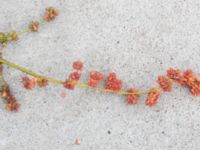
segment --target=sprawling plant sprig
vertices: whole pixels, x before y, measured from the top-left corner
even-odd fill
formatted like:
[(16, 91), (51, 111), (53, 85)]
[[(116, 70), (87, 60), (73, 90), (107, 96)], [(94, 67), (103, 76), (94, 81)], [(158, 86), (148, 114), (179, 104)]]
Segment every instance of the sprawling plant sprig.
[[(165, 75), (158, 76), (157, 82), (158, 86), (150, 88), (150, 90), (145, 91), (141, 91), (134, 87), (131, 87), (127, 90), (123, 88), (123, 81), (117, 77), (117, 73), (111, 72), (106, 75), (98, 71), (94, 70), (89, 72), (88, 80), (84, 83), (80, 83), (79, 81), (81, 77), (84, 66), (80, 60), (73, 62), (72, 67), (73, 69), (69, 75), (64, 81), (45, 76), (39, 74), (17, 65), (9, 61), (2, 58), (2, 51), (0, 51), (0, 78), (1, 95), (5, 99), (6, 103), (6, 108), (11, 111), (18, 111), (19, 105), (16, 99), (13, 95), (8, 85), (3, 77), (3, 68), (2, 64), (6, 65), (10, 67), (18, 70), (27, 74), (28, 75), (22, 76), (22, 84), (27, 90), (31, 90), (37, 87), (44, 87), (49, 85), (49, 82), (60, 85), (69, 90), (73, 90), (75, 88), (86, 88), (98, 91), (114, 94), (124, 95), (126, 98), (126, 103), (132, 105), (137, 104), (140, 98), (140, 95), (145, 94), (147, 95), (145, 102), (146, 105), (150, 107), (156, 105), (162, 92), (171, 92), (173, 88), (173, 84), (176, 83), (189, 90), (193, 96), (200, 96), (200, 77), (191, 70), (182, 71), (178, 69), (172, 68), (168, 69)], [(21, 37), (30, 32), (38, 32), (40, 25), (53, 20), (58, 16), (58, 11), (52, 7), (48, 7), (46, 10), (42, 20), (40, 21), (33, 21), (29, 24), (28, 28), (23, 31), (19, 32), (13, 31), (7, 34), (5, 33), (0, 33), (0, 42), (3, 48), (5, 48), (8, 42), (17, 40)], [(99, 85), (104, 81), (106, 83), (102, 86)], [(60, 95), (65, 97), (65, 94)]]
[[(46, 8), (45, 12), (41, 20), (37, 21), (31, 21), (29, 25), (23, 30), (19, 32), (15, 31), (12, 31), (8, 33), (0, 32), (0, 47), (1, 45), (0, 52), (0, 58), (2, 58), (3, 49), (7, 47), (7, 44), (13, 41), (17, 41), (18, 40), (22, 37), (31, 32), (36, 32), (38, 31), (40, 26), (45, 24), (47, 22), (53, 21), (58, 16), (58, 12), (55, 8), (51, 7), (47, 7), (49, 8)], [(6, 103), (6, 108), (11, 111), (16, 111), (18, 110), (20, 105), (18, 103), (11, 90), (9, 86), (5, 80), (3, 74), (3, 66), (1, 62), (0, 64), (0, 91), (2, 92), (2, 96), (4, 99)], [(43, 81), (44, 83), (44, 79), (40, 81), (42, 82)]]

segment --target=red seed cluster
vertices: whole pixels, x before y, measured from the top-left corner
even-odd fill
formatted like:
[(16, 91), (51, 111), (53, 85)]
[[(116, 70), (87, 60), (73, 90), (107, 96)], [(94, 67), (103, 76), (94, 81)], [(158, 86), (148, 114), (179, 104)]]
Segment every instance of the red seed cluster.
[(58, 11), (53, 7), (50, 7), (46, 8), (46, 11), (43, 17), (44, 20), (48, 22), (53, 21), (58, 15)]
[(39, 28), (40, 23), (37, 21), (32, 21), (29, 25), (29, 29), (33, 32), (37, 32)]
[(10, 103), (6, 104), (6, 109), (9, 111), (13, 112), (17, 112), (18, 111), (20, 106), (18, 102), (15, 100), (11, 101)]
[(187, 86), (191, 87), (195, 84), (196, 80), (198, 80), (196, 77), (196, 76), (193, 72), (192, 70), (185, 70), (187, 71), (183, 72), (183, 76), (185, 83)]
[(74, 62), (73, 62), (72, 66), (75, 71), (71, 72), (69, 76), (63, 83), (63, 85), (65, 88), (73, 90), (75, 86), (79, 80), (81, 76), (81, 72), (83, 68), (83, 63), (80, 61), (76, 61)]
[(68, 89), (73, 90), (75, 86), (77, 83), (77, 81), (73, 80), (66, 79), (63, 84), (64, 87)]
[[(140, 96), (138, 95), (140, 94), (131, 94), (127, 96), (127, 103), (130, 104), (137, 104), (138, 101)], [(140, 92), (134, 88), (131, 88), (127, 90), (127, 92), (134, 93)]]
[(145, 104), (151, 107), (155, 105), (156, 105), (157, 102), (160, 96), (160, 93), (157, 89), (153, 88), (152, 88), (148, 94), (146, 99)]
[(23, 76), (22, 79), (22, 83), (24, 87), (28, 90), (32, 90), (37, 85), (40, 87), (44, 87), (48, 85), (48, 80), (42, 77), (40, 78), (33, 78), (31, 79), (27, 76)]
[(117, 77), (115, 73), (110, 73), (107, 78), (107, 82), (104, 87), (106, 89), (112, 90), (115, 91), (120, 91), (122, 88), (122, 80), (117, 79)]
[(167, 76), (177, 83), (181, 85), (181, 86), (185, 86), (185, 80), (183, 76), (183, 74), (179, 69), (169, 68), (167, 71)]
[(163, 90), (163, 91), (167, 92), (171, 92), (172, 91), (172, 87), (173, 83), (171, 79), (167, 76), (159, 76), (157, 80), (158, 83)]
[(22, 79), (22, 83), (25, 88), (29, 90), (31, 90), (36, 86), (36, 82), (35, 78), (30, 79), (28, 76), (23, 76)]
[(42, 77), (41, 78), (37, 78), (36, 81), (37, 81), (37, 85), (40, 87), (46, 87), (48, 84), (48, 80), (46, 78)]
[(191, 94), (195, 96), (200, 96), (200, 77), (193, 73), (193, 71), (189, 69), (184, 72), (179, 71), (181, 70), (170, 68), (167, 72), (168, 77), (170, 78), (181, 85), (181, 86), (186, 87), (190, 90)]
[(81, 75), (79, 72), (75, 71), (75, 72), (70, 73), (69, 78), (71, 80), (79, 81), (78, 80), (80, 79)]
[(74, 89), (74, 88), (81, 76), (81, 74), (77, 72), (72, 72), (71, 74), (70, 72), (69, 78), (64, 81), (63, 86), (68, 89), (72, 89), (70, 90)]
[(82, 71), (83, 67), (83, 63), (80, 61), (76, 61), (73, 63), (73, 67), (75, 70)]
[(5, 100), (7, 104), (6, 105), (6, 109), (12, 112), (17, 112), (19, 108), (20, 105), (18, 103), (16, 99), (13, 95), (13, 94), (10, 89), (8, 85), (4, 86), (2, 88), (2, 95), (1, 93), (2, 96)]
[(89, 75), (88, 85), (94, 87), (96, 87), (99, 83), (103, 81), (103, 74), (97, 71), (91, 71)]
[(192, 94), (192, 95), (196, 96), (200, 96), (200, 77), (193, 73), (192, 70), (186, 70), (183, 74), (185, 81), (185, 82), (187, 86), (190, 90), (190, 91)]

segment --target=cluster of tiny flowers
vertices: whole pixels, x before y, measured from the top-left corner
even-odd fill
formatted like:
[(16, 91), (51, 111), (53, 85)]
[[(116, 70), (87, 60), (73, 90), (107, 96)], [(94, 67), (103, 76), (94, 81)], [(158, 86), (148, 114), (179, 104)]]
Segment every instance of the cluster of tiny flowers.
[(189, 88), (190, 91), (192, 95), (196, 96), (200, 96), (200, 76), (197, 75), (192, 72), (192, 70), (186, 70), (183, 75), (185, 80), (186, 87)]
[(6, 102), (6, 109), (13, 112), (17, 112), (19, 108), (20, 105), (18, 103), (16, 99), (13, 95), (13, 94), (10, 89), (8, 85), (6, 85), (2, 87), (2, 92), (1, 94), (4, 99)]
[(145, 104), (151, 107), (155, 105), (157, 102), (160, 96), (160, 93), (157, 89), (153, 88), (152, 88), (148, 94), (146, 99)]
[[(43, 17), (44, 21), (50, 22), (51, 21), (55, 20), (55, 19), (58, 15), (59, 14), (57, 10), (53, 7), (50, 7), (46, 8), (46, 9), (45, 13)], [(40, 22), (38, 21), (32, 21), (29, 25), (29, 30), (33, 32), (37, 32), (39, 30)]]
[(190, 69), (183, 72), (178, 69), (170, 68), (171, 69), (167, 70), (167, 74), (169, 78), (170, 78), (175, 82), (179, 84), (183, 87), (184, 87), (188, 88), (193, 96), (200, 96), (200, 76), (196, 75), (198, 74), (193, 73), (192, 69), (191, 71)]
[(68, 78), (63, 82), (63, 86), (68, 89), (72, 89), (70, 90), (74, 89), (74, 88), (79, 80), (81, 76), (81, 74), (83, 67), (83, 63), (80, 61), (75, 61), (72, 66), (73, 66), (74, 71), (70, 73)]
[(41, 24), (37, 21), (32, 21), (29, 25), (29, 27), (30, 31), (35, 32), (37, 32), (39, 29), (39, 25)]
[(127, 96), (127, 103), (130, 104), (137, 104), (139, 99), (139, 94), (137, 94), (139, 91), (133, 88), (131, 88), (126, 91), (132, 93), (137, 93), (135, 94), (131, 94)]
[(104, 87), (106, 89), (113, 90), (111, 91), (116, 91), (116, 92), (121, 90), (122, 88), (122, 84), (123, 84), (122, 80), (118, 79), (116, 74), (112, 72), (111, 74), (110, 72), (107, 78), (107, 81)]
[(48, 22), (53, 21), (58, 15), (58, 11), (56, 9), (52, 7), (48, 7), (47, 9), (46, 7), (46, 11), (43, 17), (44, 20)]
[(171, 92), (172, 90), (173, 83), (172, 79), (171, 79), (167, 76), (158, 76), (158, 80), (157, 81), (160, 86), (163, 90), (163, 91), (167, 92)]
[(22, 83), (24, 87), (28, 90), (31, 90), (36, 87), (37, 84), (39, 88), (40, 87), (44, 87), (48, 85), (48, 80), (47, 79), (43, 77), (38, 78), (32, 77), (34, 78), (30, 78), (27, 76), (23, 76), (22, 79)]
[(178, 69), (173, 68), (169, 68), (167, 71), (167, 76), (177, 83), (182, 86), (185, 86), (185, 80), (183, 74), (183, 72)]
[(91, 71), (89, 75), (88, 85), (93, 87), (97, 87), (97, 85), (103, 81), (103, 74), (97, 71)]

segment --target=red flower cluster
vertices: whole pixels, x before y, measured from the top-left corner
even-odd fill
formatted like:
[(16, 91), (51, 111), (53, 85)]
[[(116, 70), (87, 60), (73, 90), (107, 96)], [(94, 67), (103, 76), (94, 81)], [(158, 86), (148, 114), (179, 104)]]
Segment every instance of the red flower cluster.
[(185, 81), (183, 75), (183, 74), (179, 69), (169, 68), (167, 71), (167, 76), (177, 83), (181, 85), (181, 86), (185, 86)]
[(32, 21), (29, 25), (29, 27), (30, 31), (35, 32), (37, 32), (39, 29), (39, 25), (41, 24), (37, 21)]
[(82, 71), (83, 67), (83, 63), (80, 61), (75, 61), (73, 64), (73, 69), (80, 71)]
[(36, 85), (36, 78), (32, 78), (31, 80), (28, 76), (23, 76), (22, 79), (22, 83), (25, 88), (29, 90), (32, 90)]
[(48, 85), (48, 80), (46, 78), (42, 77), (41, 78), (37, 78), (36, 81), (37, 85), (40, 87), (44, 87)]
[(190, 91), (192, 94), (192, 95), (196, 96), (200, 96), (200, 77), (193, 73), (192, 70), (186, 70), (183, 74), (185, 81), (185, 82), (187, 86), (190, 90)]
[(189, 89), (192, 94), (192, 95), (196, 96), (200, 96), (200, 77), (195, 74), (194, 74), (192, 70), (187, 70), (184, 72), (179, 71), (181, 70), (170, 68), (167, 72), (168, 77), (170, 78), (181, 85), (181, 86), (189, 88)]
[(46, 11), (43, 17), (44, 20), (48, 22), (49, 22), (55, 19), (58, 15), (58, 11), (53, 7), (49, 7), (45, 9), (47, 10)]
[[(140, 94), (131, 94), (127, 96), (127, 103), (130, 104), (137, 104), (138, 101), (140, 96), (138, 95)], [(128, 92), (135, 93), (139, 92), (139, 91), (133, 88), (131, 88), (126, 91)]]
[(74, 89), (74, 88), (81, 76), (81, 72), (83, 67), (83, 63), (79, 61), (75, 61), (72, 66), (75, 71), (71, 72), (68, 78), (63, 82), (63, 86), (68, 89), (72, 89), (70, 90)]
[(72, 89), (70, 90), (74, 89), (75, 86), (80, 78), (81, 74), (79, 72), (75, 71), (75, 72), (70, 73), (69, 78), (64, 81), (63, 86), (68, 89)]
[(28, 90), (32, 90), (37, 85), (40, 87), (44, 87), (48, 85), (48, 80), (42, 77), (40, 78), (33, 78), (31, 79), (27, 76), (23, 76), (22, 79), (22, 83), (24, 87)]
[(145, 104), (151, 107), (155, 105), (157, 102), (160, 96), (160, 92), (156, 89), (154, 88), (152, 88), (149, 93), (148, 92), (147, 98), (145, 102)]
[(76, 71), (71, 73), (70, 72), (69, 79), (77, 81), (80, 79), (81, 75), (79, 72)]
[(20, 105), (18, 103), (16, 99), (13, 95), (13, 94), (10, 89), (8, 85), (4, 86), (2, 88), (2, 93), (1, 94), (4, 99), (5, 99), (7, 104), (6, 105), (6, 109), (13, 112), (17, 112), (19, 108)]
[(173, 83), (171, 79), (167, 76), (159, 76), (157, 81), (160, 86), (163, 90), (163, 91), (167, 92), (171, 92), (172, 91), (172, 87)]
[(91, 71), (89, 75), (88, 85), (94, 87), (96, 87), (99, 83), (103, 81), (103, 74), (97, 71)]
[(117, 77), (115, 73), (110, 73), (107, 78), (107, 82), (104, 87), (106, 89), (112, 90), (118, 92), (116, 91), (120, 91), (122, 88), (122, 80), (117, 79)]

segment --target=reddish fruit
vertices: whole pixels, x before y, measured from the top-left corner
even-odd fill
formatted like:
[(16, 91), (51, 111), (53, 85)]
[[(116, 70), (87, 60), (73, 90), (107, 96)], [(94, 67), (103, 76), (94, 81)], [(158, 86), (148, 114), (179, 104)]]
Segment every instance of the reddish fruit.
[(27, 76), (23, 76), (22, 79), (22, 83), (25, 88), (29, 90), (33, 89), (36, 85), (36, 79), (34, 78), (31, 79)]
[(91, 80), (88, 80), (87, 84), (92, 87), (97, 87), (98, 83), (97, 84), (96, 80), (89, 79)]
[(70, 80), (74, 80), (78, 81), (80, 79), (81, 75), (81, 74), (76, 71), (77, 72), (74, 72), (70, 73), (69, 78)]
[(171, 79), (167, 76), (159, 76), (157, 81), (160, 86), (163, 90), (163, 91), (168, 92), (172, 91), (172, 87), (173, 83)]
[(157, 90), (153, 88), (154, 89), (151, 89), (147, 96), (147, 98), (145, 102), (145, 104), (151, 107), (155, 105), (157, 102), (160, 96), (160, 92)]
[(17, 112), (19, 110), (19, 106), (21, 106), (16, 102), (18, 101), (11, 101), (10, 103), (6, 104), (6, 109), (12, 112)]
[(191, 92), (193, 96), (200, 96), (200, 84), (198, 85), (194, 85), (196, 86), (191, 87), (190, 92)]
[(114, 81), (116, 78), (117, 80), (117, 78), (116, 74), (112, 72), (113, 73), (109, 73), (108, 78), (107, 77), (108, 81)]
[[(137, 104), (137, 103), (139, 99), (139, 95), (137, 94), (131, 94), (127, 96), (127, 103), (130, 104)], [(131, 88), (126, 91), (132, 93), (136, 93), (139, 91), (133, 88)]]
[(88, 85), (93, 86), (91, 87), (96, 87), (99, 83), (103, 81), (103, 74), (97, 71), (91, 71), (90, 74), (90, 79), (88, 81)]
[(37, 83), (39, 87), (44, 87), (48, 85), (48, 80), (46, 78), (40, 77), (42, 78), (37, 78)]
[(200, 77), (199, 77), (192, 72), (192, 70), (186, 70), (183, 75), (185, 80), (186, 84), (190, 90), (190, 91), (192, 94), (192, 95), (196, 96), (200, 96)]
[(66, 80), (63, 84), (64, 87), (68, 89), (73, 90), (77, 82), (76, 80), (72, 80), (66, 79)]
[(195, 83), (197, 79), (195, 75), (192, 70), (186, 70), (183, 74), (183, 76), (185, 80), (186, 85), (190, 87), (192, 87)]
[(75, 61), (73, 64), (73, 68), (76, 70), (81, 71), (83, 68), (83, 63), (80, 61)]
[(13, 95), (13, 94), (10, 89), (9, 86), (5, 85), (7, 86), (3, 86), (2, 89), (2, 96), (7, 104), (6, 105), (6, 109), (13, 112), (17, 112), (19, 108), (20, 105), (18, 103), (16, 99)]
[(115, 91), (120, 91), (122, 88), (122, 81), (118, 79), (117, 78), (115, 73), (110, 73), (108, 76), (108, 80), (104, 87), (105, 89), (109, 89)]
[(186, 86), (185, 80), (183, 76), (183, 74), (179, 69), (169, 68), (167, 71), (167, 76), (173, 80), (178, 83), (182, 86)]
[(90, 74), (90, 79), (95, 80), (99, 82), (101, 82), (103, 79), (103, 74), (97, 71), (91, 71)]
[(70, 90), (74, 89), (74, 88), (81, 76), (81, 72), (80, 74), (79, 71), (82, 70), (83, 66), (82, 62), (78, 61), (77, 61), (73, 63), (73, 68), (76, 70), (78, 70), (71, 73), (70, 74), (68, 78), (69, 79), (67, 79), (63, 82), (63, 86), (68, 89), (72, 89)]
[(40, 25), (38, 21), (32, 21), (29, 25), (29, 29), (33, 32), (37, 32), (39, 28), (39, 24)]
[(44, 20), (48, 22), (53, 21), (58, 15), (58, 11), (56, 9), (52, 7), (48, 7), (47, 9), (46, 7), (46, 11), (43, 17)]

